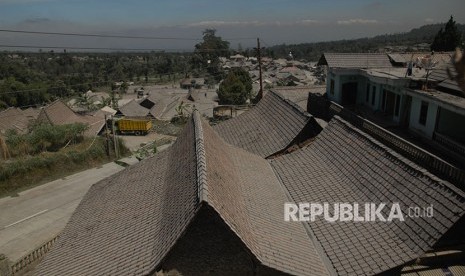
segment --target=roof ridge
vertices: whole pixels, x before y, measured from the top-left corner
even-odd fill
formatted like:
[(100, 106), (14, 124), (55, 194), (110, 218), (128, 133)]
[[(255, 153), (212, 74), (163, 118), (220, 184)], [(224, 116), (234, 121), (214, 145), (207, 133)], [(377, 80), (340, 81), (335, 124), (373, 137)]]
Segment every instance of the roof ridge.
[(430, 179), (431, 181), (443, 186), (455, 193), (465, 198), (465, 192), (461, 190), (453, 184), (445, 180), (440, 178), (432, 173), (422, 166), (415, 163), (409, 159), (403, 156), (398, 152), (377, 140), (376, 138), (352, 125), (351, 123), (336, 115), (332, 118), (338, 122), (349, 128), (361, 136), (370, 143), (380, 148), (387, 154), (389, 159), (394, 159), (398, 161), (404, 165), (408, 170), (414, 171)]
[(208, 200), (207, 172), (206, 161), (206, 155), (204, 139), (204, 135), (203, 131), (202, 124), (199, 112), (196, 109), (192, 114), (194, 126), (195, 140), (195, 149), (197, 172), (197, 176), (198, 198), (199, 202), (207, 202)]
[(312, 115), (306, 111), (298, 105), (292, 101), (288, 99), (287, 99), (282, 95), (278, 92), (270, 89), (269, 92), (270, 92), (275, 95), (282, 99), (284, 102), (288, 104), (295, 109), (300, 113), (305, 116), (311, 118), (309, 117), (313, 117), (313, 115)]

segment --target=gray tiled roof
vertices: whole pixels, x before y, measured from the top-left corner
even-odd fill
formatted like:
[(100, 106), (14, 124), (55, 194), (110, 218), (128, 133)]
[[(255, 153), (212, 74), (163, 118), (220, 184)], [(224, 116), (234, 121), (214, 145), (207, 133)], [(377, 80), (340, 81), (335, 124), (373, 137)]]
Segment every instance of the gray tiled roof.
[(132, 100), (126, 104), (125, 105), (120, 107), (118, 110), (122, 115), (129, 117), (144, 117), (149, 115), (150, 110), (142, 106), (134, 100)]
[(29, 124), (34, 120), (37, 116), (34, 111), (27, 110), (22, 110), (18, 108), (11, 107), (0, 112), (0, 134), (5, 134), (9, 130), (14, 130), (19, 133), (23, 133), (27, 132)]
[(371, 275), (383, 272), (403, 264), (418, 257), (431, 248), (465, 212), (465, 194), (449, 183), (435, 177), (422, 168), (407, 160), (343, 120), (336, 116), (308, 147), (269, 161), (287, 189), (294, 202), (335, 203), (339, 202), (348, 203), (358, 202), (362, 206), (366, 201), (378, 204), (382, 202), (389, 203), (398, 202), (405, 213), (408, 206), (434, 206), (434, 216), (430, 218), (406, 218), (405, 222), (343, 222), (328, 223), (321, 219), (307, 224), (339, 275)]
[(241, 239), (255, 258), (265, 266), (294, 275), (328, 275), (327, 271), (305, 229), (301, 223), (288, 224), (283, 219), (283, 205), (288, 199), (270, 165), (265, 159), (225, 143), (207, 123), (201, 121), (199, 113), (194, 111), (193, 119), (189, 121), (183, 133), (171, 148), (94, 185), (77, 208), (57, 243), (38, 268), (38, 275), (148, 275), (161, 265), (162, 260), (180, 237), (202, 208), (212, 207), (237, 236)]
[(327, 65), (331, 68), (378, 68), (393, 67), (387, 54), (381, 53), (324, 53), (319, 60), (318, 65)]
[(429, 77), (429, 79), (433, 81), (438, 82), (438, 89), (441, 90), (441, 87), (442, 88), (454, 91), (459, 93), (459, 94), (463, 93), (463, 92), (459, 86), (457, 81), (458, 80), (454, 79), (457, 75), (456, 69), (455, 68), (452, 63), (453, 62), (450, 62), (444, 66), (433, 69)]
[(249, 111), (242, 114), (237, 117), (224, 122), (213, 127), (221, 137), (231, 144), (263, 157), (267, 157), (284, 150), (291, 145), (295, 138), (307, 127), (311, 129), (314, 136), (322, 129), (313, 117), (297, 105), (290, 101), (285, 99), (277, 92), (269, 91), (257, 105)]
[(58, 100), (41, 109), (37, 119), (38, 122), (43, 123), (49, 123), (53, 125), (60, 125), (78, 123), (82, 123), (88, 125), (89, 128), (85, 131), (84, 135), (89, 136), (94, 136), (98, 134), (105, 124), (104, 114), (102, 113), (95, 114), (95, 116), (87, 115), (82, 116), (77, 114), (68, 106), (60, 100)]
[(435, 63), (437, 68), (442, 67), (447, 64), (450, 63), (453, 52), (437, 52), (432, 55), (431, 56), (431, 52), (413, 52), (409, 53), (405, 53), (399, 54), (403, 57), (406, 62), (412, 61), (414, 62), (421, 61), (421, 59), (426, 58), (431, 58), (434, 63)]
[(146, 275), (152, 271), (173, 245), (194, 215), (198, 207), (196, 180), (196, 157), (193, 136), (194, 126), (189, 124), (170, 150), (161, 152), (154, 157), (143, 161), (92, 186), (79, 205), (62, 233), (58, 242), (40, 265), (37, 272), (38, 275)]
[(274, 88), (274, 91), (279, 93), (284, 98), (289, 100), (300, 106), (303, 110), (307, 110), (307, 104), (309, 93), (325, 94), (326, 90), (326, 85), (313, 85), (311, 86), (299, 86), (293, 87), (283, 86)]
[(72, 109), (60, 100), (58, 100), (41, 109), (41, 111), (38, 116), (38, 122), (46, 122), (50, 123), (54, 125), (59, 125), (73, 123), (81, 121), (80, 116), (75, 113)]

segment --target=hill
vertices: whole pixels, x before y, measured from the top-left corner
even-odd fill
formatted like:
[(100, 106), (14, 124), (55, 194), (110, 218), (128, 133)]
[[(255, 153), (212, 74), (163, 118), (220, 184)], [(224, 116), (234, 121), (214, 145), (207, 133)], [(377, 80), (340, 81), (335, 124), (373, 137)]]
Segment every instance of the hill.
[[(344, 40), (324, 42), (308, 43), (289, 45), (283, 44), (270, 47), (266, 49), (266, 54), (275, 58), (285, 58), (291, 51), (295, 59), (304, 59), (308, 61), (315, 61), (325, 52), (377, 52), (389, 50), (394, 52), (409, 51), (428, 51), (429, 47), (437, 33), (444, 24), (432, 24), (416, 28), (406, 33), (386, 34), (373, 37), (348, 40)], [(458, 27), (465, 36), (465, 24), (457, 24)]]

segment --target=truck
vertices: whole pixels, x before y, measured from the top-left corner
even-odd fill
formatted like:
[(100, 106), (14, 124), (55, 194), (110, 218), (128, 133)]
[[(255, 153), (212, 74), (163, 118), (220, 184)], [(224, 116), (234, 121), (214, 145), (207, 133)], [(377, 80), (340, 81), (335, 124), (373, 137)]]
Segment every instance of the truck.
[(117, 121), (116, 120), (117, 132), (120, 134), (146, 135), (148, 134), (152, 127), (152, 123), (150, 120), (142, 119), (121, 119)]

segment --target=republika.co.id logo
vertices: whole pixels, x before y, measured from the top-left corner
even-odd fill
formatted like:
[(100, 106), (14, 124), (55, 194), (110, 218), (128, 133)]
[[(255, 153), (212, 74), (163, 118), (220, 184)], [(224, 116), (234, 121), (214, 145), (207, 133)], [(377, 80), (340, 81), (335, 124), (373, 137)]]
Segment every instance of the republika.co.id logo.
[(386, 222), (390, 222), (396, 220), (404, 222), (406, 218), (429, 218), (433, 217), (433, 205), (424, 207), (416, 206), (410, 206), (402, 208), (401, 204), (396, 202), (392, 203), (365, 203), (361, 204), (357, 203), (335, 203), (331, 204), (326, 202), (324, 203), (284, 203), (284, 221), (308, 221), (313, 222), (318, 219), (323, 219), (328, 222), (373, 222), (377, 221)]

